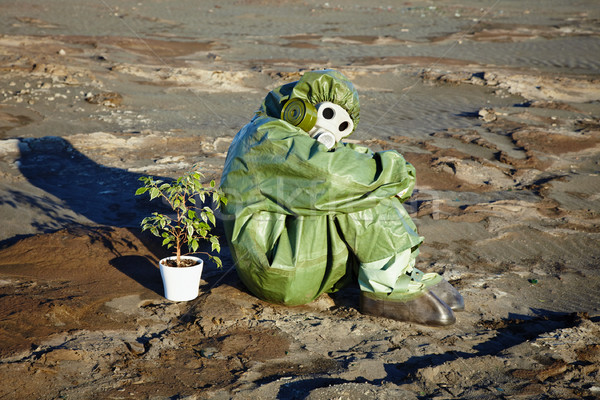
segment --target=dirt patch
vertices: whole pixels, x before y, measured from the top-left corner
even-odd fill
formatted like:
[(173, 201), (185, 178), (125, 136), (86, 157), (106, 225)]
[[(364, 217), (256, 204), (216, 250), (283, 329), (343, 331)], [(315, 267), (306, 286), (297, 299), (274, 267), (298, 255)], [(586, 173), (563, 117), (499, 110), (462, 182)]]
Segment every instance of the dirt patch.
[(16, 115), (6, 112), (0, 111), (0, 137), (4, 137), (4, 134), (9, 131), (15, 127), (25, 126), (34, 122), (34, 119), (26, 115)]
[(275, 330), (258, 330), (254, 331), (240, 330), (231, 330), (225, 335), (210, 338), (198, 345), (200, 352), (203, 356), (208, 358), (229, 357), (237, 357), (243, 360), (253, 360), (264, 361), (276, 358), (284, 357), (288, 352), (290, 344), (290, 340)]
[(600, 137), (596, 137), (587, 135), (573, 136), (562, 135), (555, 133), (551, 133), (540, 131), (520, 130), (520, 131), (512, 133), (512, 137), (516, 145), (527, 149), (539, 152), (543, 154), (553, 154), (560, 155), (566, 153), (577, 152), (596, 147), (600, 142)]
[(453, 66), (477, 65), (477, 62), (468, 60), (448, 58), (448, 57), (441, 58), (437, 57), (417, 56), (384, 56), (382, 57), (358, 57), (353, 59), (353, 63), (359, 65), (395, 65), (399, 64), (410, 65), (437, 65), (439, 64)]
[(3, 283), (0, 287), (0, 304), (3, 311), (0, 326), (0, 332), (4, 339), (0, 351), (3, 357), (14, 355), (29, 349), (35, 344), (52, 334), (77, 329), (112, 329), (135, 326), (125, 318), (114, 318), (104, 304), (114, 297), (138, 294), (140, 303), (143, 299), (156, 298), (162, 290), (156, 279), (159, 275), (156, 256), (144, 243), (148, 239), (140, 239), (127, 229), (113, 228), (79, 228), (75, 227), (47, 235), (36, 235), (22, 240), (0, 251), (0, 275)]
[(481, 190), (481, 186), (472, 184), (457, 177), (451, 167), (445, 169), (441, 168), (435, 168), (435, 165), (439, 165), (439, 156), (427, 154), (411, 153), (405, 153), (406, 160), (412, 164), (420, 171), (419, 176), (419, 187), (426, 188), (434, 188), (437, 190), (451, 190), (460, 191)]
[(136, 38), (123, 38), (107, 37), (102, 39), (101, 43), (117, 45), (123, 49), (147, 56), (157, 57), (178, 57), (200, 52), (206, 52), (223, 47), (214, 42), (204, 42), (192, 41), (186, 42), (180, 41), (151, 39), (147, 38), (141, 41)]

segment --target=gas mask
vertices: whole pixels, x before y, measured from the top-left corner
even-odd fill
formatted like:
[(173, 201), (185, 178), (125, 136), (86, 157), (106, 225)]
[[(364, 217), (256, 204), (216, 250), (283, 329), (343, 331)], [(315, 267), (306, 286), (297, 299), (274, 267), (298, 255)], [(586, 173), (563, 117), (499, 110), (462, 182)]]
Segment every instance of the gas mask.
[(331, 102), (325, 102), (319, 103), (315, 106), (303, 99), (295, 98), (288, 101), (284, 106), (281, 113), (281, 119), (306, 131), (310, 136), (330, 149), (343, 138), (351, 134), (354, 128), (354, 124), (348, 112), (338, 105)]

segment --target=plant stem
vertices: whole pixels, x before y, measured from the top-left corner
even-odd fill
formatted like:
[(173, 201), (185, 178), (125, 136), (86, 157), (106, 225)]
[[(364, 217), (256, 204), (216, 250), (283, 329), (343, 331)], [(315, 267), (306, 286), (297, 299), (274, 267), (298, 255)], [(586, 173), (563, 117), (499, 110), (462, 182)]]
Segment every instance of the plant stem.
[(179, 266), (181, 261), (181, 244), (179, 236), (177, 236), (176, 239), (176, 256), (177, 266)]
[[(180, 234), (176, 234), (176, 246), (177, 264), (178, 268), (180, 266), (181, 258), (181, 247), (183, 244), (183, 240), (181, 237), (181, 232), (178, 233)], [(181, 213), (179, 209), (177, 209), (176, 213), (177, 217), (176, 222), (178, 226), (180, 226), (181, 220)]]

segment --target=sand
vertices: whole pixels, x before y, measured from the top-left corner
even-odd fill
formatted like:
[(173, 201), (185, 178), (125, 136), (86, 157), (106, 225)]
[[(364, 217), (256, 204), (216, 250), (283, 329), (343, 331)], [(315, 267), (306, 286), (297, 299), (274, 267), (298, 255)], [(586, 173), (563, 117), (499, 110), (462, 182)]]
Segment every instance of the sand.
[[(0, 3), (0, 378), (0, 398), (204, 399), (523, 398), (600, 398), (600, 73), (600, 6), (594, 1), (485, 1), (337, 2), (246, 0), (206, 3), (190, 1), (72, 1)], [(463, 293), (467, 307), (453, 327), (433, 328), (362, 315), (358, 310), (358, 288), (353, 286), (302, 307), (289, 308), (265, 303), (249, 294), (237, 278), (227, 246), (223, 250), (224, 269), (206, 265), (199, 299), (178, 304), (164, 299), (156, 261), (166, 253), (155, 239), (140, 232), (139, 223), (153, 209), (133, 195), (142, 174), (173, 178), (198, 163), (208, 179), (220, 179), (228, 146), (236, 132), (250, 119), (269, 89), (297, 79), (305, 70), (337, 68), (355, 82), (361, 98), (361, 121), (350, 140), (378, 150), (397, 149), (417, 168), (417, 188), (407, 206), (425, 239), (418, 268), (440, 273)]]

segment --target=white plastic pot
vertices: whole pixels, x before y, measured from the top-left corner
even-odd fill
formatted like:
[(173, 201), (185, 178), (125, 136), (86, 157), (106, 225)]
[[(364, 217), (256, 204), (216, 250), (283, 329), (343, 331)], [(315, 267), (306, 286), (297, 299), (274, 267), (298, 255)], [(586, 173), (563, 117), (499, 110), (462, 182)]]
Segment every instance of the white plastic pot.
[(164, 288), (164, 295), (168, 300), (175, 301), (189, 301), (195, 299), (199, 293), (200, 280), (203, 268), (203, 259), (191, 256), (181, 256), (181, 258), (192, 259), (198, 262), (196, 265), (189, 267), (170, 267), (162, 264), (162, 260), (173, 260), (177, 258), (174, 256), (160, 260), (159, 265)]

